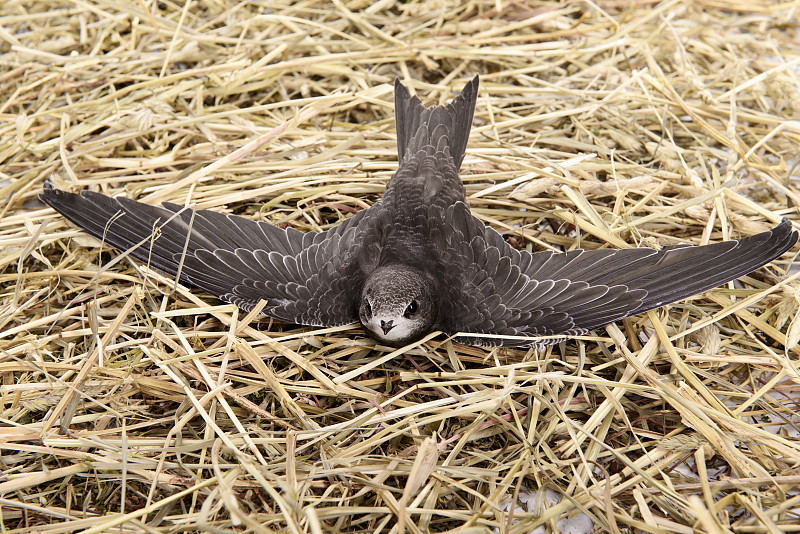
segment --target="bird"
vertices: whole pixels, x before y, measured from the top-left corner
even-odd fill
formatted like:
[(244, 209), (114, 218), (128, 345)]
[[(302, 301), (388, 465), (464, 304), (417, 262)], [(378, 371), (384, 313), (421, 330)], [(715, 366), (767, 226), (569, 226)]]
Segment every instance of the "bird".
[(438, 331), (469, 345), (534, 347), (538, 349), (567, 337), (582, 335), (612, 322), (686, 298), (741, 277), (779, 257), (796, 243), (798, 235), (786, 218), (771, 230), (752, 236), (700, 246), (672, 245), (659, 248), (572, 250), (566, 252), (518, 250), (471, 212), (459, 173), (468, 143), (480, 81), (476, 75), (449, 104), (426, 107), (398, 79), (394, 83), (398, 165), (380, 200), (326, 231), (305, 233), (237, 216), (165, 202), (157, 207), (120, 196), (112, 197), (88, 190), (72, 193), (45, 183), (39, 199), (86, 232), (150, 265), (248, 312), (265, 300), (261, 313), (290, 323), (332, 328), (358, 322), (378, 343), (399, 348)]

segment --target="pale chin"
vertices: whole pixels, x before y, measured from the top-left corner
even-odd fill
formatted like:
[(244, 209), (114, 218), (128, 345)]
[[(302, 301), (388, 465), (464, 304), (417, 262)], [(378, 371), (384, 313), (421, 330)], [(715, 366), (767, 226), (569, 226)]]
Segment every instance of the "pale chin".
[(386, 334), (384, 334), (380, 326), (380, 319), (374, 318), (368, 322), (367, 326), (374, 334), (379, 339), (392, 342), (400, 341), (408, 338), (412, 333), (407, 322), (397, 325)]

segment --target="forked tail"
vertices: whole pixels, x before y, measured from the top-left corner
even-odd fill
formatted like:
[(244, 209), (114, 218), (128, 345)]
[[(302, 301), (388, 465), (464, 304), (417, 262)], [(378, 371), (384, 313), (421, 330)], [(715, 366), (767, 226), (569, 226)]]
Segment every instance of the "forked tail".
[(407, 156), (415, 153), (427, 145), (440, 146), (440, 141), (444, 141), (448, 148), (456, 169), (460, 168), (465, 153), (476, 103), (479, 83), (479, 77), (475, 76), (455, 99), (447, 105), (425, 108), (417, 96), (411, 97), (408, 91), (401, 83), (399, 79), (395, 79), (395, 104), (398, 156), (401, 167)]

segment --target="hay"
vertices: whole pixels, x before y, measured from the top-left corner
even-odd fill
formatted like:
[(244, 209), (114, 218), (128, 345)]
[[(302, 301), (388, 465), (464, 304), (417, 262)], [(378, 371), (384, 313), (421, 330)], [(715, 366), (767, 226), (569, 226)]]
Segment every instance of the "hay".
[(787, 216), (798, 226), (800, 119), (798, 4), (757, 2), (450, 2), (214, 2), (5, 0), (0, 7), (0, 399), (0, 511), (5, 532), (400, 532), (530, 532), (535, 527), (564, 528), (564, 518), (589, 518), (599, 532), (798, 531), (800, 443), (797, 411), (800, 291), (790, 255), (727, 286), (543, 351), (476, 349), (438, 338), (390, 355), (355, 327), (315, 330), (244, 315), (208, 296), (106, 251), (35, 199), (46, 178), (72, 191), (88, 188), (150, 202), (187, 202), (307, 231), (325, 229), (376, 201), (396, 167), (391, 83), (396, 75), (428, 102), (446, 102), (475, 72), (483, 76), (475, 124), (462, 172), (473, 211), (519, 246), (566, 248), (713, 242), (759, 232)]

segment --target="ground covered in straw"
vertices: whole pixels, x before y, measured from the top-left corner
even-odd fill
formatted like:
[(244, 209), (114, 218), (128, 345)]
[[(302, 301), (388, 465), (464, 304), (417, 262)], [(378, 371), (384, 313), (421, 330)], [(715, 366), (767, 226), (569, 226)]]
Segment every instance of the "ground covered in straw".
[(722, 1), (554, 2), (492, 0), (415, 2), (163, 0), (87, 1), (6, 0), (0, 4), (0, 509), (4, 532), (531, 532), (536, 526), (564, 530), (563, 518), (583, 519), (600, 532), (772, 532), (800, 530), (798, 284), (793, 252), (735, 283), (544, 350), (479, 350), (440, 337), (398, 352), (376, 345), (357, 326), (324, 330), (298, 327), (243, 313), (101, 247), (36, 200), (45, 179), (72, 191), (89, 189), (150, 202), (186, 203), (308, 231), (325, 229), (376, 201), (396, 167), (391, 83), (398, 77), (429, 103), (447, 101), (476, 73), (483, 81), (463, 175), (472, 209), (519, 247), (558, 249), (701, 243), (752, 235), (787, 217), (799, 225), (800, 55), (797, 2)]

